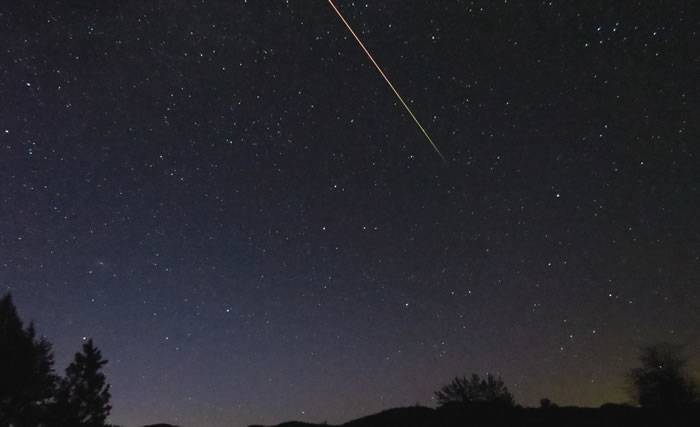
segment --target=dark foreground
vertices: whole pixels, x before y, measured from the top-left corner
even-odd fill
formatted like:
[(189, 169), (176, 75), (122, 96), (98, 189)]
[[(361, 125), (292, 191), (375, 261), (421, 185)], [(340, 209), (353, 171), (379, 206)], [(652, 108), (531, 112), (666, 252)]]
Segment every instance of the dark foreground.
[[(696, 427), (700, 426), (700, 408), (672, 411), (657, 411), (620, 405), (605, 405), (600, 408), (558, 407), (550, 408), (468, 408), (458, 407), (434, 409), (423, 407), (413, 407), (392, 409), (345, 423), (340, 426), (344, 427), (507, 427), (515, 426), (532, 427), (614, 427), (623, 426)], [(297, 422), (286, 422), (276, 427), (319, 427), (328, 425)]]

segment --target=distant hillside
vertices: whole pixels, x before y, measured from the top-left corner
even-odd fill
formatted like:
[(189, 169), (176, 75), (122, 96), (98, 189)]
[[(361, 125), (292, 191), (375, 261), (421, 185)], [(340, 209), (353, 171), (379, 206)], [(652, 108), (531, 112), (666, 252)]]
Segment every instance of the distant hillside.
[[(456, 407), (434, 409), (423, 407), (412, 407), (391, 409), (342, 424), (336, 427), (520, 427), (692, 427), (700, 427), (700, 408), (671, 413), (644, 409), (623, 405), (608, 405), (598, 408), (559, 407), (547, 408), (532, 408)], [(334, 427), (329, 425), (298, 422), (287, 422), (273, 427)]]
[[(300, 422), (296, 421), (291, 421), (293, 422), (287, 422), (273, 426), (276, 427), (332, 427), (331, 425), (325, 424), (317, 424)], [(248, 427), (265, 427), (267, 426), (259, 425), (251, 425)]]
[(435, 414), (435, 410), (427, 407), (413, 406), (415, 407), (397, 408), (391, 409), (355, 420), (343, 424), (343, 427), (358, 427), (381, 426), (421, 427), (428, 424)]

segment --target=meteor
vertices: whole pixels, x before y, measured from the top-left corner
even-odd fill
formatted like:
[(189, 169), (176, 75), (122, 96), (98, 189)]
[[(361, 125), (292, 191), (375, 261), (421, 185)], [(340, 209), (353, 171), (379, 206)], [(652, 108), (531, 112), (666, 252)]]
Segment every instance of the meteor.
[(328, 0), (328, 2), (364, 52), (379, 73), (391, 89), (401, 104), (405, 109), (433, 148), (443, 161), (447, 161), (442, 154), (425, 129), (404, 100), (395, 87), (381, 68), (370, 52), (365, 46), (348, 22), (334, 3), (333, 0)]

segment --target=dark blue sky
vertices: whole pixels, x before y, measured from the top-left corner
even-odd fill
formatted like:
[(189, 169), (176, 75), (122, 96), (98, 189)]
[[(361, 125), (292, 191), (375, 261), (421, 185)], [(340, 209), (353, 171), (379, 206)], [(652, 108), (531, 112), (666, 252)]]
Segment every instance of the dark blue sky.
[(432, 404), (431, 393), (457, 373), (500, 373), (520, 403), (531, 405), (546, 396), (561, 404), (593, 405), (626, 399), (624, 372), (635, 364), (637, 345), (664, 340), (685, 345), (695, 373), (700, 370), (700, 253), (698, 139), (698, 16), (690, 2), (532, 1), (398, 1), (336, 2), (448, 158), (442, 163), (325, 1), (295, 0), (116, 2), (73, 1), (10, 2), (0, 13), (0, 288), (13, 292), (20, 314), (53, 342), (60, 371), (85, 338), (92, 337), (110, 361), (107, 372), (113, 395), (113, 422), (133, 426), (154, 422), (217, 427), (298, 420), (339, 422), (395, 405)]

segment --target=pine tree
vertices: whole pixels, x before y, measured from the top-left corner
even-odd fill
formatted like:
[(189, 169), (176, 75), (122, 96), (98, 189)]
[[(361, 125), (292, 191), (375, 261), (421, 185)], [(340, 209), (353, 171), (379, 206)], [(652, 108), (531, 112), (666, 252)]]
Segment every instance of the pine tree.
[(57, 396), (57, 412), (62, 425), (68, 425), (76, 427), (100, 427), (106, 425), (106, 420), (111, 410), (109, 386), (106, 382), (105, 375), (101, 372), (107, 361), (102, 358), (102, 354), (94, 345), (92, 340), (88, 340), (83, 346), (82, 352), (76, 353), (74, 360), (66, 370), (66, 376), (62, 381)]
[(0, 299), (0, 425), (5, 426), (9, 425), (17, 427), (45, 425), (48, 406), (55, 390), (56, 377), (53, 373), (53, 357), (50, 344), (44, 339), (37, 339), (33, 325), (25, 329), (18, 315), (9, 292)]

